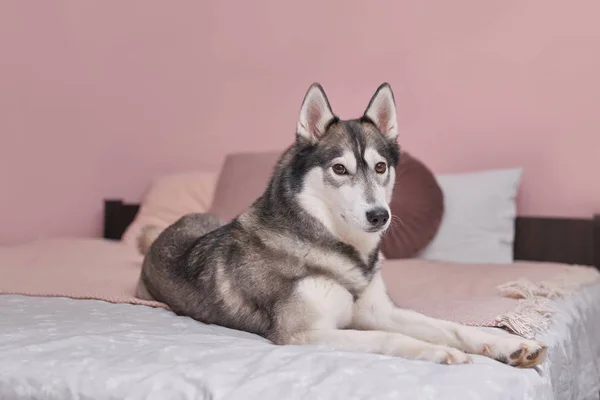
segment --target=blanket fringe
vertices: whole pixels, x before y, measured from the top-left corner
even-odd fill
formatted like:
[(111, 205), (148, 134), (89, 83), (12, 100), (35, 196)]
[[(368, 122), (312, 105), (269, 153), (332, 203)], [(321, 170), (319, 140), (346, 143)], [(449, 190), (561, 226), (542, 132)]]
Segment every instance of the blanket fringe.
[(583, 266), (567, 266), (564, 272), (552, 280), (543, 281), (537, 284), (525, 279), (508, 282), (497, 287), (503, 296), (520, 300), (515, 310), (497, 316), (496, 321), (498, 326), (529, 339), (535, 338), (536, 334), (546, 331), (550, 326), (552, 315), (556, 310), (551, 304), (551, 300), (566, 298), (579, 288), (597, 281), (600, 276), (600, 272), (594, 268)]

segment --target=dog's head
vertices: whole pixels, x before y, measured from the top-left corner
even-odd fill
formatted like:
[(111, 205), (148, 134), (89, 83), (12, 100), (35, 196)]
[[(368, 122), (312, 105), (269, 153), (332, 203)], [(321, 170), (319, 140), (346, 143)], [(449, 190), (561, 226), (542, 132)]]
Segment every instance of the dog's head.
[(351, 242), (362, 239), (366, 236), (379, 236), (389, 226), (391, 219), (390, 204), (395, 182), (395, 168), (399, 159), (398, 135), (394, 97), (389, 84), (382, 84), (376, 91), (361, 118), (350, 120), (340, 120), (333, 112), (323, 88), (318, 84), (312, 84), (303, 101), (297, 126), (297, 153), (295, 170), (302, 175), (302, 183), (299, 195), (301, 205), (336, 235)]

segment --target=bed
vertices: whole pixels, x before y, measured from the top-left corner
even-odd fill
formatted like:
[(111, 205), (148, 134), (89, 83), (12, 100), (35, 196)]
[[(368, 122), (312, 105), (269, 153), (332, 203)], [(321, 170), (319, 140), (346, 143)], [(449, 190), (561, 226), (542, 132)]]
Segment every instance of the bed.
[[(374, 355), (348, 353), (317, 346), (275, 346), (254, 335), (199, 323), (161, 308), (94, 300), (3, 294), (0, 298), (0, 399), (249, 399), (254, 398), (283, 399), (318, 398), (339, 399), (598, 399), (600, 391), (600, 285), (596, 284), (577, 291), (567, 299), (556, 301), (551, 329), (537, 337), (550, 345), (547, 361), (536, 369), (517, 369), (477, 355), (472, 365), (446, 366)], [(514, 248), (516, 260), (524, 260), (600, 266), (600, 218), (578, 219), (519, 217), (516, 221)], [(108, 199), (105, 203), (104, 238), (69, 242), (69, 246), (97, 246), (98, 259), (113, 247), (123, 252), (118, 242), (139, 211), (139, 205)], [(23, 252), (32, 263), (43, 254), (25, 246)], [(506, 330), (482, 327), (498, 335), (511, 335)]]

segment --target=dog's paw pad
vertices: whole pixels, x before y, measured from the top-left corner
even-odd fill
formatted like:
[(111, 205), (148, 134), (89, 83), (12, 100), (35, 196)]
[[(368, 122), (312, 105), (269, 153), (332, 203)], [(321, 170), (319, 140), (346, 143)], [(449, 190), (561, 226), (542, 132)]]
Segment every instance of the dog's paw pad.
[(515, 351), (511, 354), (510, 355), (510, 359), (512, 360), (516, 360), (520, 358), (524, 350), (522, 348)]
[(525, 341), (512, 339), (500, 341), (496, 349), (496, 354), (492, 357), (501, 362), (520, 368), (530, 368), (540, 364), (544, 361), (547, 352), (548, 346), (542, 342), (527, 340)]

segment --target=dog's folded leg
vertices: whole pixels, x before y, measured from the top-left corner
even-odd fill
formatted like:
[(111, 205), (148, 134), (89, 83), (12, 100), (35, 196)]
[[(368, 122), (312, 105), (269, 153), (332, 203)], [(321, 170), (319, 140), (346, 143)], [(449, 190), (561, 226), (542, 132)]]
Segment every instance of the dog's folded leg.
[(409, 359), (429, 361), (444, 364), (462, 364), (471, 362), (470, 357), (462, 351), (445, 346), (432, 344), (401, 334), (375, 331), (345, 330), (332, 329), (328, 330), (312, 330), (294, 334), (285, 344), (319, 344), (331, 346), (337, 349), (351, 351), (373, 353), (400, 357)]
[(484, 355), (514, 366), (528, 368), (539, 364), (544, 360), (547, 347), (544, 343), (512, 336), (504, 337), (487, 333), (477, 328), (428, 317), (413, 311), (401, 309), (395, 306), (387, 296), (381, 276), (378, 274), (356, 303), (353, 326), (359, 329), (378, 330), (401, 333), (417, 339), (432, 343), (456, 348), (468, 353)]

